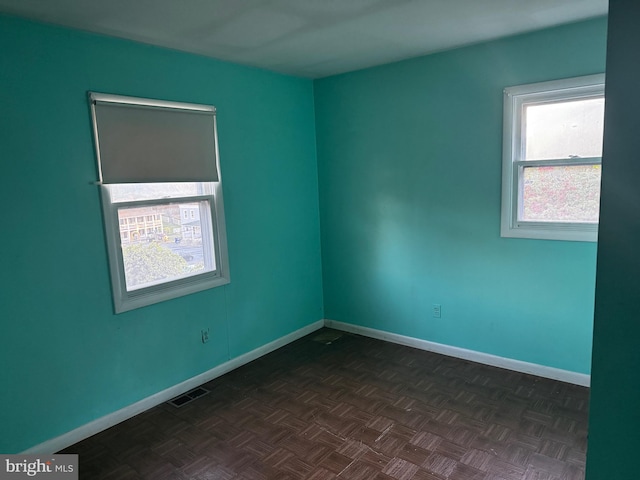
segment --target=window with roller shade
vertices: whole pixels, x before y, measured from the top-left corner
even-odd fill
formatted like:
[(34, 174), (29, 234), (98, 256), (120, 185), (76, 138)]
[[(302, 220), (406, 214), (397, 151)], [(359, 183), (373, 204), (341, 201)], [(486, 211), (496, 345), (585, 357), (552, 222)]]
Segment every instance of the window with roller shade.
[(221, 179), (218, 156), (215, 107), (204, 105), (154, 100), (90, 92), (90, 101), (114, 304), (117, 313), (230, 283)]

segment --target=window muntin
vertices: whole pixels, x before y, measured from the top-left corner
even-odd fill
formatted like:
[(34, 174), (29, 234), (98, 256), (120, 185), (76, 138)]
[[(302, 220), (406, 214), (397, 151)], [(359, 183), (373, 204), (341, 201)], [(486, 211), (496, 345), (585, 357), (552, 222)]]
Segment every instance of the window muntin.
[[(229, 274), (224, 211), (215, 126), (215, 109), (209, 106), (177, 103), (101, 94), (90, 94), (96, 150), (101, 183), (102, 200), (115, 311), (118, 313), (229, 283)], [(202, 176), (203, 181), (193, 181), (183, 178), (180, 149), (159, 159), (159, 170), (154, 170), (154, 154), (158, 147), (147, 149), (147, 143), (161, 137), (178, 139), (176, 145), (193, 138), (201, 146), (186, 153), (191, 156), (190, 177)], [(161, 128), (172, 130), (172, 111), (179, 112), (178, 122), (195, 121), (200, 135), (193, 137), (193, 132), (184, 124), (164, 136), (155, 131), (154, 108), (162, 112)], [(132, 183), (114, 183), (103, 176), (104, 160), (117, 163), (117, 178), (125, 179), (131, 162)], [(118, 106), (121, 102), (125, 111), (122, 122), (127, 122), (132, 118), (127, 109), (143, 108), (142, 125), (128, 124), (126, 129), (118, 123)], [(141, 130), (146, 143), (137, 142), (134, 149), (122, 145), (127, 157), (127, 163), (117, 156), (122, 142), (126, 142), (129, 134)], [(110, 113), (106, 129), (101, 131), (100, 115), (96, 115), (96, 103), (101, 105), (108, 104)], [(109, 153), (101, 159), (101, 140), (111, 147)], [(207, 159), (199, 159), (194, 153), (206, 152)], [(177, 181), (165, 181), (175, 171)], [(200, 120), (201, 115), (210, 115), (212, 120)], [(212, 138), (200, 139), (203, 132)], [(145, 158), (137, 164), (138, 155)], [(212, 126), (209, 132), (206, 125)]]
[(514, 87), (505, 89), (502, 215), (501, 236), (508, 237), (587, 241), (597, 240), (604, 109), (604, 75), (588, 76)]

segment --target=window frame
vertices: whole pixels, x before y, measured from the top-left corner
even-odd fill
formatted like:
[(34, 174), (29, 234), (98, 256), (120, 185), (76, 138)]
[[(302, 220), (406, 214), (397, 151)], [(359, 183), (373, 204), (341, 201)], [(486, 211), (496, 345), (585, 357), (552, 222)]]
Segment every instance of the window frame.
[[(117, 314), (230, 283), (230, 278), (222, 182), (219, 160), (215, 107), (204, 105), (129, 97), (89, 92), (94, 142), (100, 180), (96, 182), (99, 186), (102, 207), (114, 310)], [(111, 184), (103, 183), (100, 160), (99, 129), (96, 118), (95, 103), (96, 98), (117, 103), (129, 103), (137, 105), (159, 106), (163, 108), (209, 110), (213, 116), (214, 155), (217, 172), (217, 180), (193, 181), (185, 182), (198, 185), (198, 194), (136, 200), (114, 201), (111, 190)], [(203, 253), (206, 261), (207, 254), (215, 267), (212, 271), (200, 273), (139, 288), (127, 290), (120, 224), (118, 210), (124, 208), (179, 204), (183, 203), (200, 203), (200, 217), (203, 240)], [(212, 239), (210, 245), (203, 239), (210, 230)], [(203, 202), (208, 202), (210, 209), (202, 208)], [(211, 248), (208, 255), (204, 250), (207, 246)], [(206, 211), (206, 218), (202, 217)]]
[(598, 223), (576, 222), (537, 222), (520, 220), (518, 216), (522, 201), (522, 180), (525, 167), (556, 166), (602, 165), (601, 157), (534, 160), (525, 160), (525, 136), (524, 105), (551, 103), (592, 98), (604, 98), (605, 74), (590, 75), (510, 87), (504, 89), (503, 118), (502, 204), (501, 209), (501, 237), (593, 242), (597, 241)]

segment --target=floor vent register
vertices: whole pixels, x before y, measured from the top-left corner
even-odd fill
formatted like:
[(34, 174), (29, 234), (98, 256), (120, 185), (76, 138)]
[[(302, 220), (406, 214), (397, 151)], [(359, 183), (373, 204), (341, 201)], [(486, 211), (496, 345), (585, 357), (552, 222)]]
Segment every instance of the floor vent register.
[(167, 402), (173, 406), (178, 408), (183, 406), (201, 396), (205, 395), (210, 392), (203, 387), (199, 387), (186, 393)]

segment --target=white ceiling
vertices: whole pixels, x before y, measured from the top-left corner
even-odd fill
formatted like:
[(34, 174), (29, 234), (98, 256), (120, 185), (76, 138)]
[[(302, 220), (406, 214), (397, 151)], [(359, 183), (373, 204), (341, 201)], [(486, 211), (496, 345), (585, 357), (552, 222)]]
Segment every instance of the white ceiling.
[(316, 78), (391, 62), (514, 34), (572, 22), (607, 14), (608, 0), (0, 0), (1, 12), (199, 54), (294, 75)]

